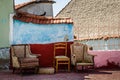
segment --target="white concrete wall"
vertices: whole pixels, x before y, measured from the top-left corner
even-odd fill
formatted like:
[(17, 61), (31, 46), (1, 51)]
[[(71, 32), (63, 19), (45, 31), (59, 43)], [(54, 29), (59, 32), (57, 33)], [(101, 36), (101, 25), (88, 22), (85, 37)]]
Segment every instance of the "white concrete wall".
[(40, 15), (44, 13), (45, 11), (46, 13), (45, 17), (46, 16), (53, 16), (53, 11), (52, 4), (48, 3), (35, 3), (28, 5), (18, 10), (25, 12), (32, 13), (30, 14)]

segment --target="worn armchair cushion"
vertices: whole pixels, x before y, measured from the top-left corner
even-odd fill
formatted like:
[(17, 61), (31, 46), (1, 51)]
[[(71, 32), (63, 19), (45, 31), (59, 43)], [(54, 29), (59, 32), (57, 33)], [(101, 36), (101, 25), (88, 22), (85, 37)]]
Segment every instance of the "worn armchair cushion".
[(90, 63), (83, 62), (79, 63), (76, 63), (77, 67), (79, 65), (85, 65), (83, 66), (88, 65), (93, 65), (93, 63)]
[(32, 62), (30, 63), (23, 63), (19, 64), (23, 67), (21, 68), (27, 67), (25, 68), (29, 67), (27, 68), (32, 67), (38, 66), (38, 62)]
[(27, 57), (29, 58), (19, 58), (19, 61), (22, 63), (28, 63), (35, 62), (39, 62), (38, 58), (33, 58), (35, 57), (31, 58)]

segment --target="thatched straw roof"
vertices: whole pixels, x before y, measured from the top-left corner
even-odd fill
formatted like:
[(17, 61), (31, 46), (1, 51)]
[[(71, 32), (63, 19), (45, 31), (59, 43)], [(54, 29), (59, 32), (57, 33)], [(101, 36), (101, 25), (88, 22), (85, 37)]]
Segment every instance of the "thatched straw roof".
[(55, 17), (69, 17), (73, 19), (74, 25), (74, 32), (78, 39), (83, 40), (88, 39), (86, 40), (93, 39), (103, 39), (112, 38), (116, 38), (120, 37), (120, 0), (71, 0), (71, 2)]

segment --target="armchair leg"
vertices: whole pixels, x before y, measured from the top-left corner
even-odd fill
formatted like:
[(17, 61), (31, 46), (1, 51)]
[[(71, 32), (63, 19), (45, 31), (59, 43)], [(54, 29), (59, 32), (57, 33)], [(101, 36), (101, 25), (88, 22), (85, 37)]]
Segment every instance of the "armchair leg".
[(37, 73), (39, 73), (39, 65), (37, 68)]
[(74, 68), (75, 70), (75, 72), (78, 72), (76, 63)]
[(20, 69), (20, 74), (22, 75), (23, 72), (21, 66)]
[(94, 64), (93, 66), (92, 66), (95, 71), (95, 69)]
[(84, 66), (82, 66), (82, 72), (84, 70)]
[(39, 67), (38, 65), (35, 69), (35, 73), (38, 74), (39, 72)]
[(37, 67), (34, 68), (34, 73), (37, 74)]
[(13, 68), (13, 73), (12, 71), (13, 75), (15, 71), (15, 68)]
[(75, 72), (78, 72), (78, 69), (76, 65), (75, 68)]

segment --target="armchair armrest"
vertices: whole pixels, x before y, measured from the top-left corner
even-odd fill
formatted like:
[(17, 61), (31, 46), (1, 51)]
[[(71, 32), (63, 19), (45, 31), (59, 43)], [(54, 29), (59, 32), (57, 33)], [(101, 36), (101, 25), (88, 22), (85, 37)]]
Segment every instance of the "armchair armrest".
[(76, 61), (76, 55), (75, 54), (71, 54), (71, 61), (72, 65), (75, 65)]
[(41, 56), (41, 54), (30, 54), (29, 57), (37, 57), (37, 58)]
[(75, 58), (77, 56), (75, 54), (71, 54), (72, 58)]
[(40, 57), (42, 55), (40, 54), (33, 54)]
[(20, 67), (19, 60), (18, 62), (18, 57), (14, 56), (12, 56), (12, 66), (15, 67)]
[(41, 55), (42, 54), (34, 54), (34, 57), (35, 55), (38, 59)]
[(95, 57), (96, 55), (97, 57), (97, 54), (93, 54), (91, 51), (93, 50), (89, 50), (88, 53), (90, 55)]
[(89, 54), (90, 56), (94, 56), (94, 57), (98, 55), (94, 54)]

